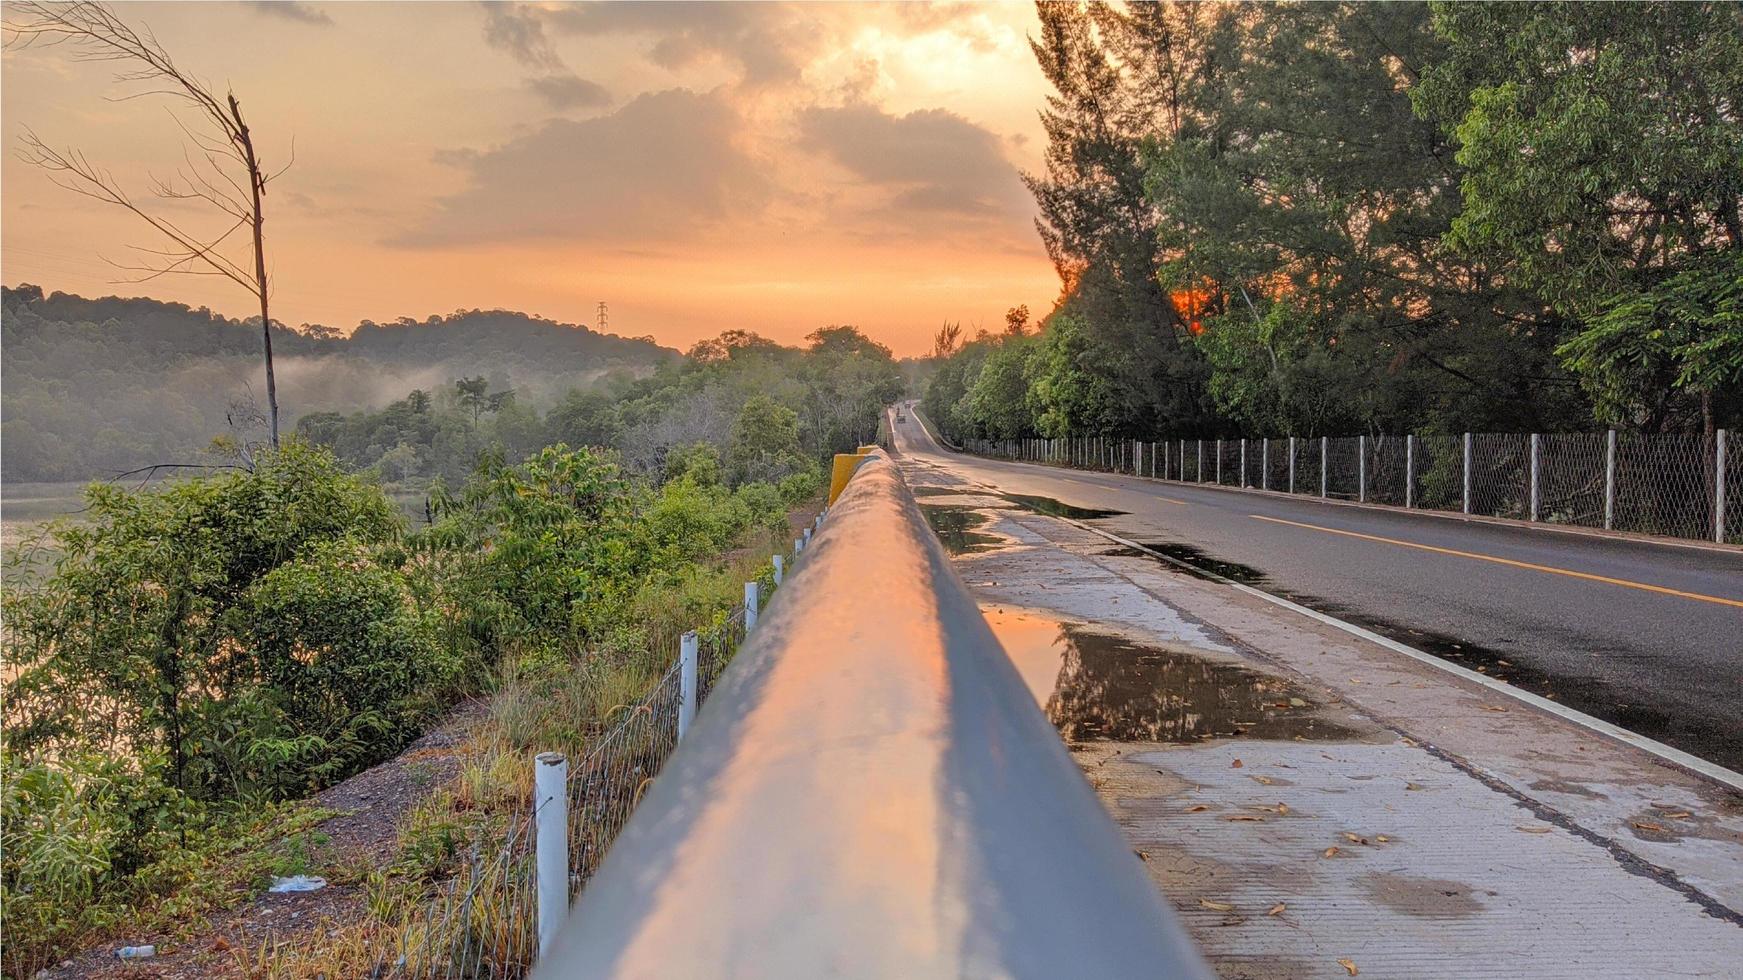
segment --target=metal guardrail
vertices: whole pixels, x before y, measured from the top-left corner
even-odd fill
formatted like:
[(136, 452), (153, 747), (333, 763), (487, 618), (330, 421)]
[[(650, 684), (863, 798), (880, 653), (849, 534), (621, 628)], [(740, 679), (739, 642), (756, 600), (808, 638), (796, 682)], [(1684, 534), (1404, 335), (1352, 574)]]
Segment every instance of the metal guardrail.
[(533, 975), (538, 978), (607, 977), (1023, 976), (1204, 977), (1209, 972), (1038, 708), (945, 557), (888, 457), (875, 452), (859, 469), (636, 810)]
[(1569, 434), (1483, 433), (1296, 438), (1174, 439), (1153, 442), (1093, 437), (969, 440), (964, 450), (979, 455), (1166, 479), (1564, 525), (1743, 544), (1743, 453), (1723, 428), (1714, 434), (1573, 433)]

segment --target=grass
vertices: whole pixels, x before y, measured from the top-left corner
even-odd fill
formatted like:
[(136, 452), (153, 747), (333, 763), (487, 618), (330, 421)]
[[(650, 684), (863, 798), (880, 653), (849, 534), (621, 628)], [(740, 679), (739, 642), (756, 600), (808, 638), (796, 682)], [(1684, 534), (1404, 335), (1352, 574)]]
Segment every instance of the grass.
[(612, 637), (582, 659), (554, 664), (505, 657), (484, 717), (459, 747), (460, 771), (408, 813), (400, 824), (395, 858), (388, 867), (367, 873), (362, 882), (363, 898), (358, 916), (237, 953), (239, 970), (258, 977), (357, 976), (404, 959), (407, 973), (456, 963), (490, 975), (517, 974), (530, 964), (534, 928), (529, 849), (517, 843), (503, 861), (504, 842), (521, 831), (532, 801), (532, 756), (543, 751), (563, 751), (571, 760), (571, 786), (583, 785), (597, 805), (589, 823), (571, 828), (574, 864), (586, 872), (615, 835), (666, 753), (671, 737), (659, 731), (634, 729), (610, 752), (611, 762), (584, 769), (589, 751), (632, 711), (670, 667), (683, 631), (720, 627), (742, 600), (744, 582), (754, 578), (771, 587), (770, 554), (785, 550), (785, 534), (771, 530), (754, 532), (739, 550), (644, 589), (635, 597), (630, 621), (640, 624), (635, 631)]

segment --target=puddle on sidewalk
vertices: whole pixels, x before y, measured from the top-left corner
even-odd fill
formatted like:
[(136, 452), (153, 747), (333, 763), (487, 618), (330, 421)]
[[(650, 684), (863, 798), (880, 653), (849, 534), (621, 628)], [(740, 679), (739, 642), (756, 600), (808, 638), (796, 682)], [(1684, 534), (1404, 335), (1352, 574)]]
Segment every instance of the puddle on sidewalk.
[(1086, 508), (1066, 504), (1054, 498), (1039, 496), (1008, 493), (999, 495), (1004, 499), (1039, 514), (1079, 520), (1089, 520), (1123, 515), (1127, 512), (1117, 510)]
[(990, 607), (983, 614), (1049, 718), (1068, 742), (1109, 740), (1189, 743), (1216, 737), (1346, 740), (1361, 737), (1359, 732), (1317, 716), (1318, 705), (1290, 681), (1186, 650), (1144, 645), (1129, 638), (1055, 620), (1024, 610)]
[[(1215, 557), (1194, 546), (1177, 542), (1139, 542), (1146, 548), (1183, 562), (1197, 569), (1213, 573), (1232, 580), (1248, 584), (1259, 584), (1266, 581), (1266, 575), (1257, 568)], [(1143, 555), (1142, 551), (1135, 554)]]
[(1006, 543), (1002, 538), (975, 530), (986, 524), (990, 518), (970, 508), (945, 505), (925, 505), (921, 510), (932, 529), (948, 552), (953, 555), (971, 554), (990, 550)]

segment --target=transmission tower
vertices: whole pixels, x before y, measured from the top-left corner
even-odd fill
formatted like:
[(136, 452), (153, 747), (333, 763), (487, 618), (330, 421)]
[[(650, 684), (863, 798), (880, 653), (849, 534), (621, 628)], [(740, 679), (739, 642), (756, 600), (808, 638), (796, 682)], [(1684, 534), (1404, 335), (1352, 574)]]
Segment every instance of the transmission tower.
[(608, 323), (608, 309), (606, 301), (599, 301), (597, 305), (597, 330), (602, 333), (606, 331)]

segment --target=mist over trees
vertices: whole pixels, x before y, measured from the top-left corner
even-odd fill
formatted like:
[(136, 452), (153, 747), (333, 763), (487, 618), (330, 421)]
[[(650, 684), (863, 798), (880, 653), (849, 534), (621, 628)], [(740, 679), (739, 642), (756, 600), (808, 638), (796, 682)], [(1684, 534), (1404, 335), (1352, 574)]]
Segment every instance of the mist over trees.
[(1054, 91), (1043, 111), (1049, 141), (1044, 172), (1027, 177), (1039, 208), (1038, 228), (1062, 278), (1062, 297), (1037, 338), (944, 336), (925, 407), (955, 436), (1326, 434), (1411, 431), (1710, 428), (1743, 421), (1743, 131), (1734, 100), (1743, 87), (1743, 8), (1725, 4), (1622, 4), (1604, 10), (1549, 4), (1041, 4), (1035, 54)]
[[(99, 478), (159, 462), (195, 460), (219, 436), (229, 435), (231, 405), (251, 394), (260, 368), (259, 320), (234, 321), (205, 309), (141, 298), (88, 298), (23, 285), (0, 290), (0, 340), (5, 350), (0, 420), (7, 482), (63, 481)], [(274, 323), (273, 336), (288, 433), (306, 416), (386, 408), (420, 389), (431, 399), (464, 377), (484, 377), (492, 392), (514, 391), (517, 411), (555, 404), (572, 388), (586, 388), (613, 374), (627, 381), (679, 356), (645, 338), (625, 338), (515, 312), (471, 310), (423, 319), (361, 324), (351, 336), (314, 324), (295, 329)], [(462, 474), (472, 460), (457, 463)]]

